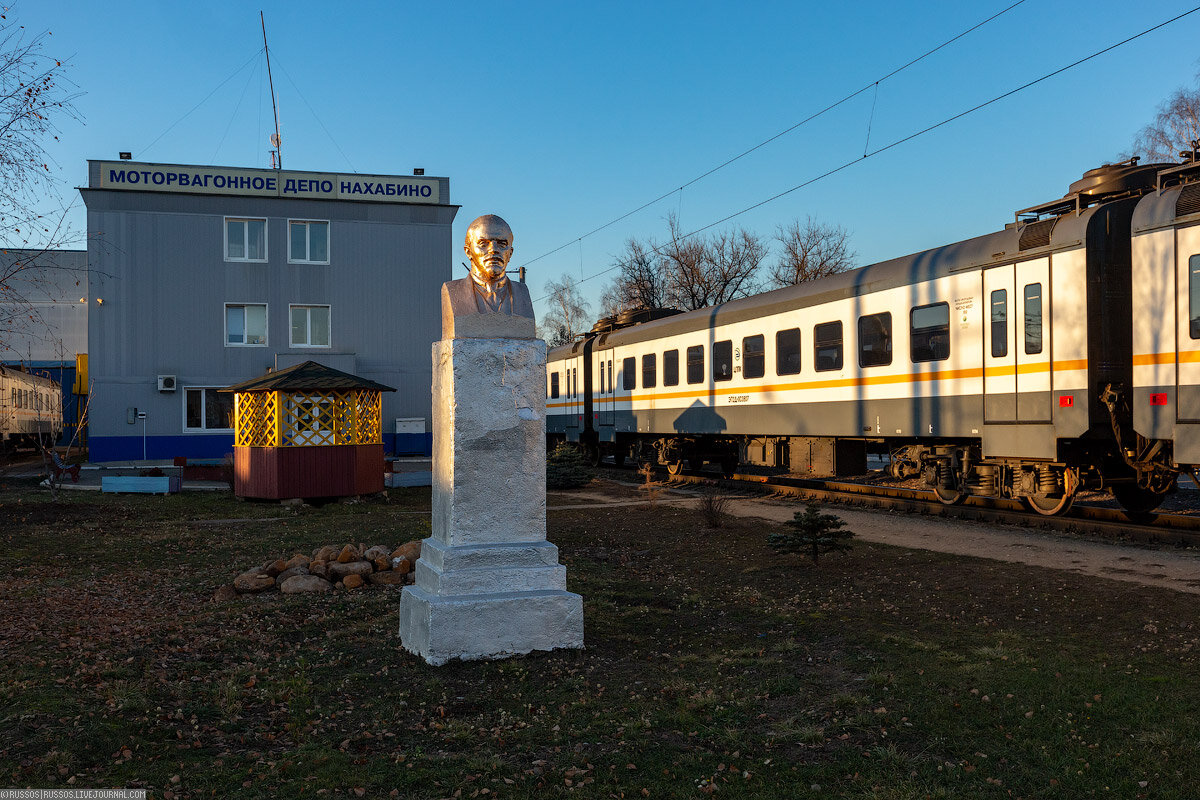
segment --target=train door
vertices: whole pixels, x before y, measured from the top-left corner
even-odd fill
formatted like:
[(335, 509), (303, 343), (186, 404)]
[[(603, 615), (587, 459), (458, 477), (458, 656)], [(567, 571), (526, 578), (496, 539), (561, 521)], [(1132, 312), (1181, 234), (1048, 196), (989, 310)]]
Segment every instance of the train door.
[(595, 406), (596, 424), (602, 440), (610, 440), (614, 423), (613, 351), (609, 349), (596, 352), (594, 359), (595, 364), (594, 371), (595, 379), (593, 384), (596, 392)]
[[(1176, 394), (1177, 420), (1175, 434), (1175, 458), (1178, 462), (1190, 464), (1200, 463), (1200, 227), (1193, 226), (1178, 229), (1176, 234), (1177, 272), (1177, 289), (1176, 338), (1177, 345)], [(1158, 399), (1151, 395), (1151, 403)]]
[(987, 317), (984, 340), (984, 423), (1011, 423), (1016, 421), (1016, 316), (1014, 312), (1015, 268), (1012, 264), (988, 270), (983, 272), (985, 313)]
[(1050, 422), (1052, 397), (1052, 360), (1050, 286), (1050, 258), (1040, 258), (1016, 264), (1015, 272), (1016, 283), (1013, 301), (1016, 312), (1016, 337), (1014, 343), (1016, 358), (1016, 417), (1019, 422)]
[(577, 356), (569, 360), (569, 384), (570, 388), (568, 412), (569, 411), (568, 428), (577, 438), (582, 426), (582, 392), (580, 384), (580, 373), (579, 364), (581, 359)]

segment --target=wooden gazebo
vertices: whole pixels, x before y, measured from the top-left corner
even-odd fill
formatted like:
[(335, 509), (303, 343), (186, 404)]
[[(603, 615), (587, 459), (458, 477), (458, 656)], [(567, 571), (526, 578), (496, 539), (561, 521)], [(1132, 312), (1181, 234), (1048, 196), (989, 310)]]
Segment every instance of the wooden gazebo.
[(235, 494), (242, 497), (277, 499), (351, 496), (381, 492), (384, 487), (384, 453), (381, 432), (381, 393), (394, 388), (308, 361), (220, 390), (234, 393), (235, 443)]

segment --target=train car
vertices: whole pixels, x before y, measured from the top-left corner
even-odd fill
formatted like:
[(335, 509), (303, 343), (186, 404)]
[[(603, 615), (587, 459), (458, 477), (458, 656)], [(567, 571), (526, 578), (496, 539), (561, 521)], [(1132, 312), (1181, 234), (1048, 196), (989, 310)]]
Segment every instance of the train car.
[(1132, 406), (1132, 427), (1115, 431), (1122, 441), (1122, 455), (1140, 477), (1133, 501), (1141, 497), (1148, 506), (1172, 487), (1180, 471), (1193, 475), (1200, 460), (1200, 159), (1194, 151), (1183, 165), (1159, 172), (1156, 190), (1140, 200), (1132, 220), (1133, 304), (1138, 313), (1134, 315), (1132, 348), (1133, 380), (1128, 399)]
[[(548, 438), (578, 441), (595, 460), (607, 454), (663, 462), (673, 471), (708, 460), (731, 472), (752, 443), (770, 443), (780, 466), (796, 446), (821, 442), (888, 451), (897, 476), (919, 475), (944, 503), (957, 503), (969, 495), (1018, 498), (1042, 514), (1063, 513), (1083, 486), (1109, 489), (1127, 507), (1144, 510), (1162, 499), (1163, 488), (1124, 454), (1116, 431), (1132, 425), (1127, 394), (1132, 382), (1131, 220), (1140, 198), (1153, 191), (1161, 166), (1132, 162), (1092, 169), (1062, 198), (1017, 212), (1015, 221), (994, 233), (757, 296), (595, 335), (551, 351), (547, 367), (551, 395), (557, 373), (561, 396), (548, 398)], [(561, 397), (568, 362), (572, 371), (582, 366), (581, 397)]]
[(10, 451), (18, 447), (50, 446), (60, 436), (63, 426), (61, 386), (56, 381), (11, 367), (0, 366), (0, 449)]

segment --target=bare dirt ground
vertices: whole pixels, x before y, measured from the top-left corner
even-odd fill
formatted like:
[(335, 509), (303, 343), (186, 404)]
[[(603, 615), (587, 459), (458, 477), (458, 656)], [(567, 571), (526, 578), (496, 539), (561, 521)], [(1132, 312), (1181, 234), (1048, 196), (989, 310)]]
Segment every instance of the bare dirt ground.
[[(830, 506), (824, 510), (842, 518), (856, 535), (863, 540), (908, 548), (961, 555), (1048, 568), (1200, 595), (1200, 554), (1194, 550), (1110, 543), (1046, 531), (891, 512)], [(735, 496), (726, 507), (726, 512), (739, 517), (758, 518), (782, 524), (805, 506), (798, 500)], [(575, 503), (636, 504), (643, 492), (633, 485), (605, 481), (591, 489), (570, 494)], [(695, 507), (695, 494), (673, 490), (660, 496), (657, 502)], [(548, 510), (564, 507), (552, 503)]]

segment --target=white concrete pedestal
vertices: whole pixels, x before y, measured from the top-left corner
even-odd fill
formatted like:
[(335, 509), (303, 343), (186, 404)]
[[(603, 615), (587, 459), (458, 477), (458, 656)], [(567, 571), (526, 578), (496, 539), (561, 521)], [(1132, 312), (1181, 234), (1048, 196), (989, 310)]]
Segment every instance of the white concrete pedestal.
[(546, 540), (545, 491), (545, 343), (537, 339), (461, 338), (437, 341), (433, 347), (433, 535), (423, 542), (414, 585), (403, 589), (400, 610), (400, 634), (403, 647), (435, 665), (454, 659), (494, 659), (533, 651), (583, 647), (582, 597), (565, 590), (566, 567), (559, 564), (557, 548)]

